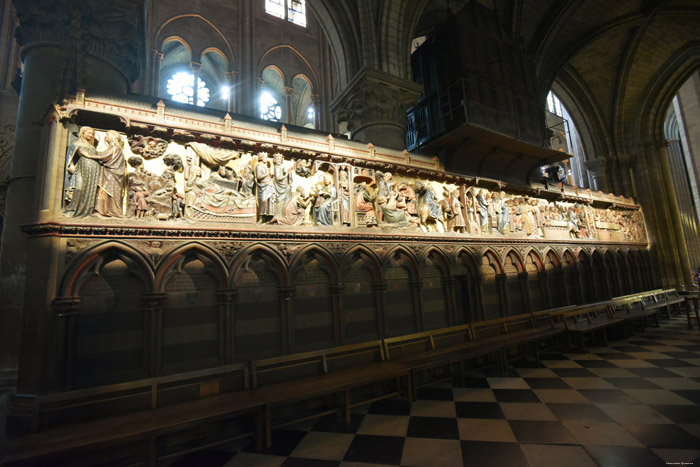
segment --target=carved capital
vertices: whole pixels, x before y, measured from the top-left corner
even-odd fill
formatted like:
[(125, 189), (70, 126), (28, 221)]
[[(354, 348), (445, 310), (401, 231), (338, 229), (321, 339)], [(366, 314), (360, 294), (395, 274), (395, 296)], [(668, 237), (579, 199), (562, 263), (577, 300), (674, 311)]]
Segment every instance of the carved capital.
[(197, 62), (190, 62), (190, 68), (193, 73), (197, 74), (201, 71), (202, 65), (201, 63)]
[(154, 293), (150, 294), (144, 294), (142, 297), (142, 306), (145, 311), (152, 312), (162, 308), (167, 298), (166, 294), (162, 293)]
[(336, 116), (337, 122), (347, 122), (348, 130), (354, 133), (365, 127), (375, 124), (391, 124), (404, 128), (406, 119), (405, 110), (419, 98), (422, 91), (422, 87), (414, 83), (380, 71), (363, 68), (355, 77), (345, 90), (331, 103), (330, 109)]
[(78, 314), (78, 308), (80, 301), (80, 297), (56, 297), (51, 303), (51, 309), (53, 313), (56, 317), (65, 317)]
[(296, 289), (295, 291), (295, 287), (279, 287), (278, 292), (280, 300), (288, 301), (292, 299), (295, 295)]
[(587, 161), (586, 160), (584, 164), (587, 170), (592, 173), (594, 177), (599, 177), (605, 175), (607, 171), (607, 166), (608, 160), (604, 157), (599, 158), (593, 159)]
[(89, 2), (78, 2), (71, 0), (14, 0), (19, 26), (16, 31), (17, 42), (26, 50), (35, 44), (54, 45), (66, 51), (69, 56), (72, 52), (79, 66), (83, 55), (90, 55), (111, 64), (132, 82), (139, 77), (142, 48), (142, 36), (141, 25), (143, 13), (142, 2), (131, 0), (119, 3), (107, 0), (93, 0)]

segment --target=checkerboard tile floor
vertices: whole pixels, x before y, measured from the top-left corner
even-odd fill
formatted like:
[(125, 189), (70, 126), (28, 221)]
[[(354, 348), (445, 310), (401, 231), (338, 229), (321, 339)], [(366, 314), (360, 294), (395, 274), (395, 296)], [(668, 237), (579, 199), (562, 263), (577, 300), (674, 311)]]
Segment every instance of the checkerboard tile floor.
[(274, 431), (272, 447), (259, 454), (250, 446), (234, 446), (196, 453), (178, 460), (175, 464), (237, 467), (266, 466), (348, 466), (392, 465), (397, 466), (514, 466), (547, 467), (563, 465), (574, 467), (602, 466), (631, 467), (658, 466), (679, 462), (700, 464), (700, 331), (686, 329), (686, 322), (680, 317), (662, 322), (662, 328), (651, 328), (624, 341), (611, 341), (607, 347), (589, 347), (586, 353), (543, 353), (540, 361), (522, 360), (514, 363), (505, 374), (490, 369), (475, 375), (458, 384), (438, 384), (420, 389), (416, 402), (398, 398), (380, 401), (353, 414), (350, 427), (337, 417), (330, 417)]

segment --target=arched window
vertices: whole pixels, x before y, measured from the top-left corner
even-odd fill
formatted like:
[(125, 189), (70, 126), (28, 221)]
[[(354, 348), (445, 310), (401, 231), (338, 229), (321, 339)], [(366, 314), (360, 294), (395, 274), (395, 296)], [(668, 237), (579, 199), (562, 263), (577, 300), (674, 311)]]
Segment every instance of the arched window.
[(287, 20), (305, 28), (306, 26), (305, 0), (266, 0), (265, 5), (265, 9), (267, 13), (279, 18)]
[(263, 83), (259, 99), (260, 118), (272, 121), (286, 121), (286, 114), (287, 110), (286, 106), (287, 100), (284, 91), (284, 79), (278, 70), (273, 67), (269, 67), (263, 71), (262, 77)]
[(260, 96), (260, 112), (261, 118), (265, 120), (276, 121), (280, 121), (282, 117), (282, 110), (280, 105), (278, 102), (270, 92), (266, 90), (263, 90)]
[(195, 84), (195, 77), (192, 72), (184, 71), (176, 71), (169, 76), (166, 86), (166, 90), (173, 101), (194, 105), (196, 100), (196, 106), (204, 106), (210, 101), (210, 91), (204, 80), (199, 77), (196, 78), (196, 87)]

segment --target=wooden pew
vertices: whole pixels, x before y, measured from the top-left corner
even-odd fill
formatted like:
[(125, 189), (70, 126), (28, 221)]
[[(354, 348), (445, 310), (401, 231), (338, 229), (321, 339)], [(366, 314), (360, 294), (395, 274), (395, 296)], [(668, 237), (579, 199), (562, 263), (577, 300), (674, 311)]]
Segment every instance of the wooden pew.
[[(155, 465), (159, 462), (188, 451), (177, 450), (166, 453), (159, 449), (160, 441), (170, 435), (189, 431), (199, 426), (224, 420), (248, 416), (254, 419), (255, 429), (242, 435), (254, 435), (258, 446), (263, 447), (263, 414), (264, 402), (249, 390), (249, 372), (247, 362), (210, 369), (105, 386), (40, 396), (32, 404), (34, 412), (33, 427), (36, 431), (11, 444), (9, 454), (3, 461), (3, 465), (41, 465), (49, 462), (61, 464), (68, 460), (91, 464), (106, 450), (122, 451), (139, 462)], [(236, 435), (219, 440), (216, 444), (224, 443), (240, 437)]]
[(648, 319), (652, 319), (656, 327), (660, 326), (658, 312), (659, 307), (654, 297), (654, 293), (640, 293), (611, 299), (611, 311), (614, 317), (623, 319), (625, 322), (625, 335), (629, 336), (635, 322), (639, 322), (643, 331), (647, 325)]
[[(271, 429), (341, 411), (349, 425), (351, 408), (400, 394), (402, 386), (410, 387), (410, 370), (398, 363), (386, 361), (382, 341), (378, 340), (369, 342), (253, 361), (251, 365), (253, 391), (265, 404), (265, 427), (267, 446), (271, 441)], [(315, 412), (300, 418), (272, 420), (272, 410), (293, 403), (325, 397), (343, 397), (342, 409), (334, 408)], [(381, 383), (394, 380), (398, 383), (394, 391), (359, 401), (352, 401), (352, 390)]]
[(553, 314), (551, 319), (564, 325), (568, 339), (567, 343), (570, 348), (571, 340), (574, 339), (578, 342), (582, 351), (585, 351), (584, 338), (587, 335), (601, 334), (604, 344), (607, 345), (607, 332), (609, 328), (616, 326), (624, 326), (624, 319), (613, 317), (610, 308), (610, 302), (606, 301), (593, 304), (579, 306), (573, 310), (560, 313)]

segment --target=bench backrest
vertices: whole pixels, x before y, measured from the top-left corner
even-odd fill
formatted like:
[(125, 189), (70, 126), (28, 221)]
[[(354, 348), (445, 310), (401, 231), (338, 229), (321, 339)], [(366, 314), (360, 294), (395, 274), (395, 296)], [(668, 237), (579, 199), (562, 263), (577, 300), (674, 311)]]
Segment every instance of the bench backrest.
[(473, 323), (471, 323), (473, 339), (476, 341), (486, 340), (507, 334), (507, 328), (503, 319), (494, 319), (496, 320), (491, 320)]
[(527, 314), (522, 314), (504, 318), (504, 324), (506, 333), (513, 333), (526, 330), (533, 329), (535, 328), (535, 323), (533, 315), (530, 313), (525, 313)]
[(430, 332), (422, 332), (412, 334), (384, 339), (384, 350), (386, 358), (389, 360), (398, 358), (402, 356), (415, 354), (435, 349), (434, 342)]
[(366, 364), (384, 360), (384, 351), (381, 340), (377, 340), (363, 343), (289, 355), (258, 360), (251, 362), (252, 386), (254, 388), (269, 384), (290, 380), (297, 378), (324, 374), (342, 369)]

